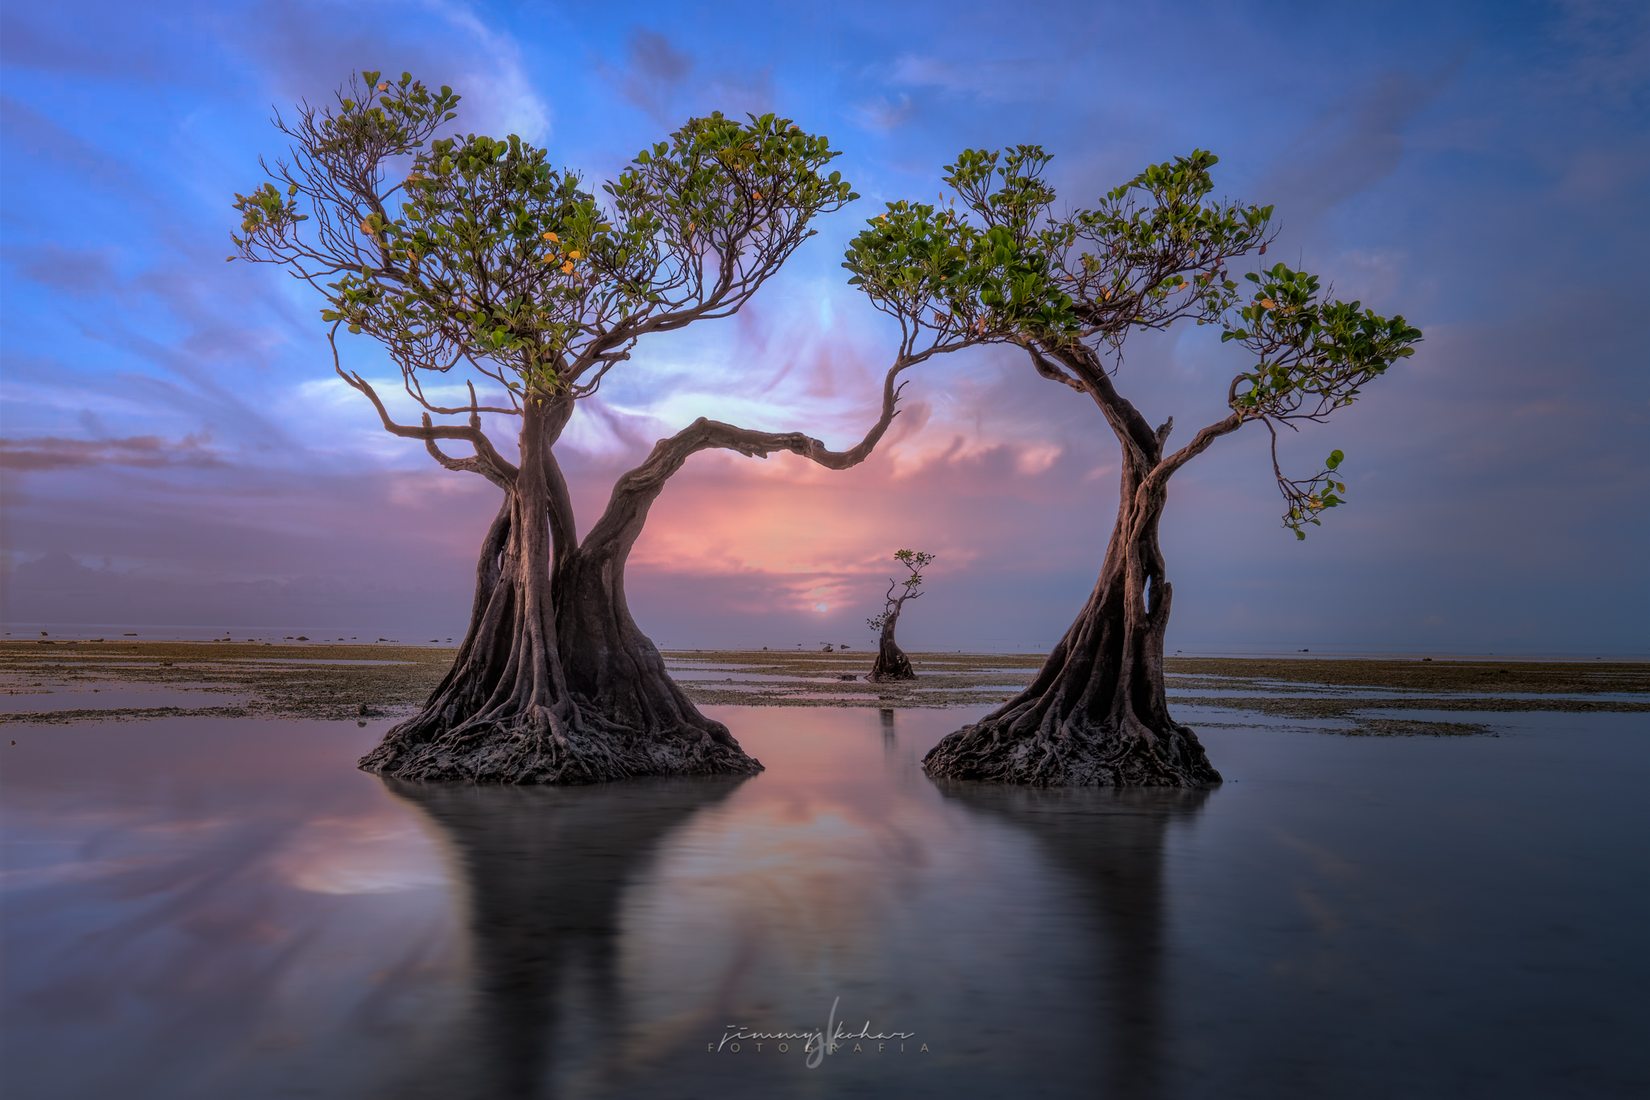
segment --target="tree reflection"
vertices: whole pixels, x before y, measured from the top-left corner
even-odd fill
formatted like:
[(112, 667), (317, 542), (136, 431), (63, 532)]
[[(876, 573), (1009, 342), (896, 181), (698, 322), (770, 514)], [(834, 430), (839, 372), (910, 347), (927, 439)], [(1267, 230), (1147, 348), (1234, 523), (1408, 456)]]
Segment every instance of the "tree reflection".
[(1098, 968), (1093, 1025), (1070, 1029), (1068, 1020), (1048, 1023), (1094, 1036), (1101, 1043), (1106, 1096), (1152, 1097), (1164, 1093), (1163, 1067), (1170, 1054), (1163, 1041), (1164, 939), (1168, 918), (1163, 877), (1164, 838), (1171, 825), (1189, 823), (1199, 813), (1211, 791), (1166, 789), (1027, 788), (993, 784), (942, 782), (936, 784), (948, 800), (990, 819), (1009, 822), (1037, 839), (1051, 866), (1064, 873), (1067, 886), (1091, 917)]
[(461, 786), (384, 780), (392, 794), (420, 809), (438, 828), (456, 865), (454, 878), (467, 888), (474, 1003), (473, 1033), (455, 1045), (458, 1057), (428, 1060), (417, 1087), (435, 1093), (522, 1097), (554, 1095), (556, 1079), (603, 1071), (602, 1050), (616, 1048), (626, 1023), (620, 978), (621, 923), (627, 891), (647, 876), (666, 838), (699, 812), (727, 797), (743, 777), (694, 777), (575, 788)]

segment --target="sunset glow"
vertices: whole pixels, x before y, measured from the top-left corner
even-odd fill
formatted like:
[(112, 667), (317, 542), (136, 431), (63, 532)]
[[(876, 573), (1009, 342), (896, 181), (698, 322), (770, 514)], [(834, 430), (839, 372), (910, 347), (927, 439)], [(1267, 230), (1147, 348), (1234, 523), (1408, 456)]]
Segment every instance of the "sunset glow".
[[(1620, 503), (1645, 495), (1646, 386), (1626, 279), (1650, 241), (1635, 205), (1647, 184), (1641, 12), (1590, 5), (1524, 5), (1486, 38), (1483, 6), (1417, 7), (1404, 17), (1343, 8), (1281, 22), (1214, 5), (1158, 14), (1054, 4), (1027, 21), (861, 8), (811, 16), (758, 5), (701, 13), (567, 6), (520, 8), (446, 1), (406, 8), (181, 6), (166, 17), (85, 1), (9, 16), (5, 35), (3, 340), (4, 610), (7, 630), (38, 622), (446, 636), (462, 624), (474, 549), (497, 500), (489, 486), (437, 469), (416, 444), (384, 435), (364, 401), (333, 377), (313, 293), (274, 271), (223, 261), (234, 219), (227, 201), (276, 146), (269, 105), (322, 96), (363, 64), (403, 67), (460, 91), (463, 126), (537, 140), (595, 184), (692, 112), (778, 110), (831, 137), (862, 199), (835, 216), (734, 319), (648, 339), (567, 430), (580, 524), (592, 523), (615, 476), (697, 415), (851, 443), (871, 420), (895, 333), (849, 286), (839, 265), (844, 242), (893, 197), (932, 197), (948, 160), (965, 144), (1045, 143), (1062, 197), (1091, 198), (1151, 162), (1203, 145), (1220, 153), (1219, 188), (1278, 208), (1280, 255), (1336, 274), (1336, 293), (1403, 311), (1428, 334), (1422, 349), (1334, 424), (1284, 440), (1301, 463), (1344, 447), (1352, 504), (1300, 547), (1279, 530), (1263, 440), (1240, 434), (1178, 480), (1163, 534), (1178, 595), (1170, 648), (1397, 647), (1611, 652), (1642, 647), (1644, 516)], [(635, 615), (662, 645), (779, 644), (861, 636), (897, 546), (920, 543), (940, 555), (909, 642), (1037, 649), (1050, 645), (1088, 592), (1114, 505), (1116, 458), (1102, 419), (1035, 375), (1010, 348), (955, 355), (917, 368), (890, 436), (865, 466), (839, 475), (790, 457), (697, 456), (657, 504), (629, 566)], [(1120, 374), (1155, 419), (1175, 415), (1178, 439), (1219, 411), (1232, 351), (1199, 333), (1133, 345)], [(394, 372), (369, 340), (344, 344), (349, 368), (393, 386)], [(1559, 594), (1538, 581), (1580, 561), (1595, 583)], [(1153, 83), (1155, 51), (1173, 37), (1180, 76)], [(1511, 239), (1498, 227), (1548, 220), (1566, 230)], [(1602, 523), (1627, 524), (1629, 537), (1602, 543), (1586, 535)], [(1284, 68), (1239, 62), (1258, 41)], [(1328, 35), (1346, 44), (1331, 57), (1309, 46)], [(455, 375), (431, 393), (460, 398)]]

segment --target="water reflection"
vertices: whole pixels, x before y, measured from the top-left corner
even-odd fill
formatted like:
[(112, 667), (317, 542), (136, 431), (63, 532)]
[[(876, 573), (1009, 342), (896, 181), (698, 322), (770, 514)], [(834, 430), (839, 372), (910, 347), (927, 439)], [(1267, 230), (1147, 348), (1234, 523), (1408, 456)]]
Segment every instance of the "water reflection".
[(586, 1087), (615, 1069), (598, 1054), (629, 1028), (622, 993), (620, 961), (625, 894), (654, 864), (663, 840), (701, 810), (728, 797), (746, 777), (654, 781), (560, 790), (453, 786), (384, 781), (392, 795), (426, 815), (448, 847), (456, 881), (465, 892), (473, 1004), (471, 1019), (451, 1051), (422, 1069), (407, 1085), (422, 1093), (520, 1097), (557, 1094), (557, 1084), (578, 1077)]
[[(769, 770), (750, 780), (661, 782), (558, 791), (388, 785), (352, 767), (382, 727), (194, 719), (11, 728), (0, 790), (0, 1087), (17, 1096), (311, 1097), (708, 1097), (1223, 1096), (1650, 1095), (1642, 1065), (1626, 1058), (1643, 1033), (1650, 892), (1637, 869), (1650, 827), (1650, 755), (1635, 716), (1525, 716), (1517, 735), (1498, 739), (1344, 739), (1256, 729), (1208, 731), (1229, 782), (1211, 793), (1042, 791), (932, 784), (919, 770), (922, 753), (971, 715), (951, 709), (715, 708)], [(811, 1071), (798, 1051), (707, 1052), (731, 1023), (761, 1029), (821, 1028), (838, 1000), (840, 1021), (915, 1032), (931, 1051), (843, 1053)]]
[(1206, 790), (1101, 790), (1005, 788), (973, 783), (937, 783), (946, 799), (990, 820), (1008, 822), (1034, 839), (1051, 867), (1058, 868), (1089, 918), (1087, 933), (1094, 946), (1096, 968), (1092, 1021), (1084, 1021), (1084, 1029), (1103, 1050), (1102, 1095), (1152, 1097), (1165, 1093), (1161, 1069), (1167, 1062), (1163, 998), (1168, 982), (1163, 951), (1169, 914), (1163, 874), (1165, 836), (1172, 827), (1185, 825), (1197, 816), (1212, 793)]

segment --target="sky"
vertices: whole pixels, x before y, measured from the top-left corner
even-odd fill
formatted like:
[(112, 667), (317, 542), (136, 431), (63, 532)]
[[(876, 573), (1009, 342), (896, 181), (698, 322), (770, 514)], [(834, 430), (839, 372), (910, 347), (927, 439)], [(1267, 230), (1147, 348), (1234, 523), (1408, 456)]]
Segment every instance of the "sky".
[[(1650, 6), (1639, 2), (1347, 4), (1333, 3), (705, 4), (381, 2), (61, 3), (0, 13), (0, 615), (5, 624), (435, 638), (462, 631), (476, 553), (498, 490), (383, 432), (365, 402), (333, 376), (315, 295), (272, 267), (229, 263), (232, 196), (259, 183), (258, 158), (281, 153), (272, 111), (325, 96), (355, 69), (403, 70), (459, 91), (464, 130), (520, 134), (596, 184), (693, 114), (775, 111), (830, 137), (862, 199), (835, 214), (738, 316), (645, 341), (570, 425), (563, 450), (582, 527), (594, 520), (615, 476), (699, 414), (851, 444), (874, 419), (895, 335), (839, 268), (844, 243), (888, 201), (937, 198), (943, 166), (962, 148), (1042, 143), (1063, 207), (1083, 206), (1149, 164), (1201, 147), (1217, 152), (1216, 193), (1276, 206), (1276, 257), (1318, 273), (1341, 295), (1410, 319), (1426, 340), (1348, 410), (1285, 441), (1285, 457), (1307, 473), (1333, 448), (1345, 450), (1349, 502), (1301, 543), (1285, 532), (1259, 426), (1225, 439), (1175, 477), (1162, 537), (1176, 596), (1167, 647), (1192, 652), (1321, 650), (1650, 654), (1650, 377), (1642, 286), (1650, 235)], [(921, 365), (893, 430), (870, 461), (841, 473), (795, 458), (701, 453), (666, 488), (632, 557), (627, 583), (635, 618), (664, 647), (868, 645), (896, 548), (933, 551), (927, 594), (900, 622), (906, 648), (1041, 650), (1055, 642), (1092, 587), (1116, 505), (1117, 444), (1090, 403), (1036, 376), (1012, 350), (982, 347)], [(1156, 422), (1173, 414), (1179, 440), (1220, 414), (1234, 353), (1195, 330), (1133, 341), (1116, 382)], [(347, 366), (393, 387), (394, 367), (361, 338), (343, 347)]]

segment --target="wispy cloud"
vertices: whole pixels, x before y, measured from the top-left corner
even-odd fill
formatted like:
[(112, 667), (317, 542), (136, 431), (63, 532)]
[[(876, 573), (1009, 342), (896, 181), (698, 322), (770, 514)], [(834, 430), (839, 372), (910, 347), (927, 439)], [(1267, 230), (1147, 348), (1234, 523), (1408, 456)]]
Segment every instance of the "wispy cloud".
[(910, 95), (905, 92), (892, 96), (879, 96), (852, 104), (851, 115), (862, 129), (879, 132), (887, 132), (905, 125), (914, 115), (916, 108)]
[[(1185, 4), (1138, 15), (1056, 0), (1008, 20), (940, 5), (910, 10), (865, 4), (713, 22), (694, 9), (548, 9), (455, 0), (127, 5), (71, 0), (7, 12), (1, 28), (0, 391), (9, 583), (5, 609), (120, 618), (179, 609), (201, 622), (286, 613), (424, 621), (428, 636), (463, 618), (476, 543), (499, 497), (481, 478), (437, 469), (416, 443), (386, 436), (360, 398), (333, 382), (312, 294), (271, 269), (224, 262), (232, 193), (255, 182), (257, 155), (279, 153), (269, 107), (324, 96), (355, 68), (407, 69), (465, 95), (459, 127), (545, 138), (591, 173), (694, 113), (782, 109), (839, 137), (842, 170), (869, 198), (833, 219), (735, 321), (662, 335), (616, 372), (570, 426), (562, 455), (586, 524), (620, 472), (699, 413), (851, 443), (873, 418), (890, 345), (886, 322), (841, 284), (840, 245), (885, 198), (931, 199), (939, 165), (964, 146), (1043, 141), (1064, 199), (1084, 203), (1147, 163), (1199, 146), (1223, 155), (1219, 184), (1276, 207), (1285, 234), (1272, 255), (1304, 261), (1345, 293), (1413, 317), (1428, 340), (1332, 425), (1288, 440), (1290, 462), (1345, 448), (1351, 505), (1300, 547), (1280, 533), (1263, 440), (1242, 431), (1176, 477), (1164, 538), (1177, 593), (1173, 639), (1402, 644), (1411, 629), (1463, 646), (1519, 631), (1551, 648), (1623, 645), (1640, 636), (1647, 520), (1627, 504), (1644, 498), (1649, 432), (1632, 273), (1650, 241), (1638, 204), (1646, 179), (1647, 10), (1631, 3), (1552, 3), (1518, 23), (1485, 6), (1423, 5), (1398, 21), (1375, 9), (1329, 5), (1286, 21), (1261, 4)], [(952, 355), (917, 367), (900, 418), (870, 463), (840, 474), (789, 456), (696, 455), (656, 504), (626, 583), (644, 626), (676, 644), (852, 640), (885, 582), (887, 552), (911, 544), (942, 554), (912, 644), (1044, 644), (1063, 627), (1094, 581), (1115, 493), (1115, 444), (1093, 404), (1033, 376), (1017, 351)], [(1157, 423), (1173, 412), (1180, 437), (1219, 414), (1235, 351), (1196, 332), (1133, 342), (1117, 381)], [(393, 366), (365, 337), (346, 346), (349, 365), (395, 389)], [(1592, 585), (1551, 586), (1582, 561)], [(1302, 591), (1337, 593), (1322, 608), (1293, 598)]]
[(1051, 58), (948, 58), (916, 53), (902, 53), (895, 59), (888, 74), (889, 83), (906, 87), (936, 89), (946, 93), (999, 102), (1020, 102), (1044, 99), (1064, 77), (1060, 63)]
[(0, 439), (0, 468), (20, 472), (33, 472), (71, 468), (125, 466), (141, 468), (179, 467), (221, 467), (226, 464), (219, 452), (211, 446), (211, 437), (190, 435), (174, 441), (156, 436), (135, 436), (116, 439), (89, 440), (55, 437), (37, 437), (17, 439)]
[(435, 18), (435, 25), (395, 14), (375, 4), (345, 7), (316, 0), (265, 2), (251, 21), (260, 33), (242, 38), (246, 54), (276, 92), (280, 101), (323, 100), (351, 74), (369, 66), (393, 73), (406, 70), (432, 84), (450, 84), (463, 95), (461, 122), (465, 130), (517, 134), (539, 143), (549, 137), (553, 111), (527, 74), (519, 43), (470, 6), (456, 0), (423, 0), (418, 6)]
[(1303, 228), (1339, 203), (1368, 189), (1398, 167), (1406, 148), (1405, 129), (1414, 118), (1446, 90), (1460, 63), (1459, 59), (1443, 69), (1430, 72), (1391, 71), (1329, 106), (1291, 141), (1256, 190), (1277, 204), (1281, 220), (1295, 230)]
[(706, 65), (661, 33), (645, 28), (634, 28), (628, 36), (622, 61), (600, 63), (601, 77), (616, 83), (623, 97), (661, 126), (673, 128), (691, 117), (707, 114), (716, 109), (735, 117), (748, 113), (759, 114), (775, 109), (775, 90), (771, 70), (764, 68), (742, 71)]

